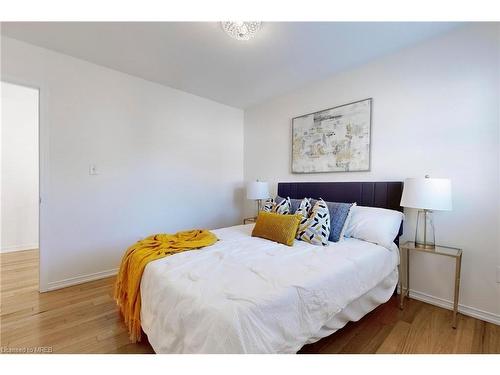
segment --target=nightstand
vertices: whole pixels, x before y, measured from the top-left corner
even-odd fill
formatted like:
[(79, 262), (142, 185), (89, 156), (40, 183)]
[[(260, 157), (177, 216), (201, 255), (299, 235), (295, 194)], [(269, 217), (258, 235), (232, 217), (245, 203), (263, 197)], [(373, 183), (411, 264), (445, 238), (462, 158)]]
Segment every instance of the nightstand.
[(252, 217), (250, 218), (244, 218), (243, 220), (243, 224), (255, 223), (256, 221), (256, 217)]
[(436, 245), (434, 249), (429, 249), (416, 247), (414, 242), (409, 241), (400, 246), (401, 257), (404, 249), (406, 257), (405, 275), (406, 283), (405, 290), (402, 285), (401, 262), (399, 267), (400, 275), (399, 279), (400, 301), (400, 309), (403, 309), (405, 296), (409, 298), (410, 282), (409, 284), (410, 257), (409, 255), (411, 251), (415, 251), (451, 257), (455, 259), (455, 284), (454, 293), (453, 316), (452, 328), (456, 328), (457, 324), (458, 303), (459, 295), (460, 279), (462, 255), (462, 249)]

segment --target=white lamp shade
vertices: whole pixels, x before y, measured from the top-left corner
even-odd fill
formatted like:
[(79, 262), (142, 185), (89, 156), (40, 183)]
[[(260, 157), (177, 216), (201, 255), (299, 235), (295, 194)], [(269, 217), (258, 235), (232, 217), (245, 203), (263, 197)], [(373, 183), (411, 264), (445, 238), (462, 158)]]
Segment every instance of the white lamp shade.
[(253, 181), (248, 183), (247, 188), (247, 199), (254, 200), (266, 199), (269, 198), (269, 189), (268, 184), (267, 182), (259, 181)]
[(420, 209), (437, 210), (452, 210), (451, 187), (451, 183), (449, 179), (435, 178), (407, 178), (404, 183), (404, 187), (400, 206)]

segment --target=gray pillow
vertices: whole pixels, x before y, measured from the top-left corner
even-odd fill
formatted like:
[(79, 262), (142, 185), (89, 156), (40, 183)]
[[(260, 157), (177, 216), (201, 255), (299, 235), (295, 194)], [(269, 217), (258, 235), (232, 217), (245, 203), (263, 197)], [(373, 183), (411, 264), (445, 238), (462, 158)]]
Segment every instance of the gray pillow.
[[(352, 208), (353, 203), (326, 202), (329, 210), (330, 216), (330, 232), (329, 241), (336, 242), (340, 240), (341, 233), (344, 225), (349, 213), (351, 206)], [(317, 200), (311, 199), (311, 203), (313, 207)]]

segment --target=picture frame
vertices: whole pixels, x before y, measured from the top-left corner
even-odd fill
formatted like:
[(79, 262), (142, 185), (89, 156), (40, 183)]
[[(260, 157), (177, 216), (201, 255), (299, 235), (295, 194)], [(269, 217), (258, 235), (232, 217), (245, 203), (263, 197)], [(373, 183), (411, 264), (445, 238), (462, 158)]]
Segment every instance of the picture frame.
[(292, 120), (292, 151), (291, 170), (295, 174), (345, 172), (363, 172), (371, 170), (371, 136), (373, 97), (357, 101), (295, 117)]

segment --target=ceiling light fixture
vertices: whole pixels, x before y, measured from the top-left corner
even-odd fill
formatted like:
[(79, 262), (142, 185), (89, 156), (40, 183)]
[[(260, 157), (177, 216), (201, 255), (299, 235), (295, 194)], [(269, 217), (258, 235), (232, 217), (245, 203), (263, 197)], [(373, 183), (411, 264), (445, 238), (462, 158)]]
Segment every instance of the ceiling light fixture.
[(260, 29), (262, 22), (221, 22), (221, 26), (226, 33), (233, 38), (239, 40), (248, 40), (253, 38)]

